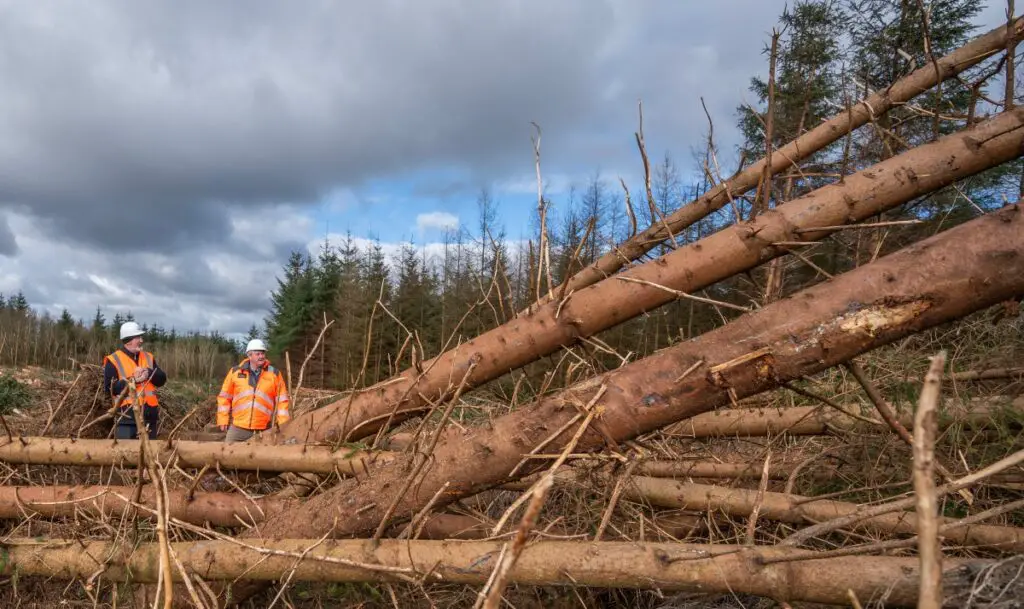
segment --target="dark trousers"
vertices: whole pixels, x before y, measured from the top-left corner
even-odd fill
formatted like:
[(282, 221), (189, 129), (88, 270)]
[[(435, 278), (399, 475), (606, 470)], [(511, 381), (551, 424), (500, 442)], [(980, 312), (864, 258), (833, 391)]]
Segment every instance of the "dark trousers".
[[(116, 438), (121, 439), (138, 439), (138, 431), (134, 415), (130, 407), (124, 407), (119, 410), (119, 414), (116, 423)], [(159, 429), (159, 407), (143, 406), (143, 419), (145, 424), (148, 429), (148, 437), (152, 440), (156, 440)]]

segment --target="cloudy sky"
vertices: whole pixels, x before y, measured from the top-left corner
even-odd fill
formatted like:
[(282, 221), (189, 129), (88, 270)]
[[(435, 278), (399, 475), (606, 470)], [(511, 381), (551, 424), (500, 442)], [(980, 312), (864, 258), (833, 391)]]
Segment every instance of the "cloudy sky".
[[(702, 96), (716, 122), (716, 140), (725, 149), (735, 143), (733, 109), (746, 98), (749, 77), (766, 71), (765, 44), (785, 0), (720, 0), (713, 2), (598, 0), (399, 1), (355, 2), (249, 0), (245, 2), (103, 0), (0, 2), (0, 293), (23, 291), (34, 308), (59, 313), (63, 307), (88, 321), (98, 306), (108, 315), (131, 310), (139, 320), (189, 330), (237, 333), (262, 320), (280, 267), (292, 249), (315, 248), (325, 235), (351, 231), (356, 237), (425, 243), (438, 239), (444, 227), (475, 221), (475, 195), (489, 184), (510, 238), (524, 235), (536, 196), (530, 121), (542, 126), (542, 167), (551, 195), (597, 172), (630, 180), (640, 171), (634, 140), (638, 98), (643, 100), (647, 148), (655, 158), (669, 152), (684, 166), (706, 130)], [(981, 19), (986, 29), (1003, 18), (998, 4)]]

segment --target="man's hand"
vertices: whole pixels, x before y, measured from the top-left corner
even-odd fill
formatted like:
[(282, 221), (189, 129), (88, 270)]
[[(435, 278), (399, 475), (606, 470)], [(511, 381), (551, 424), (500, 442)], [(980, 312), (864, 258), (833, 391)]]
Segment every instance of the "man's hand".
[(225, 432), (227, 431), (228, 427), (228, 425), (221, 425), (217, 427), (219, 427), (220, 431)]
[(149, 368), (137, 368), (134, 373), (133, 376), (136, 382), (140, 382), (144, 381), (149, 377), (150, 373)]

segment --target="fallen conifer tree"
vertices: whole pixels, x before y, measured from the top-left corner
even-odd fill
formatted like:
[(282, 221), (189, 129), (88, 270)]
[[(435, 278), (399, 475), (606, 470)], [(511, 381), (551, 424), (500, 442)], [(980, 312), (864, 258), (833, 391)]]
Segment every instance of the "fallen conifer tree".
[(529, 459), (530, 452), (592, 451), (619, 442), (817, 372), (905, 336), (944, 323), (1024, 293), (1024, 222), (1019, 205), (1011, 205), (774, 303), (711, 332), (582, 383), (496, 419), (484, 428), (441, 428), (428, 440), (429, 459), (408, 456), (371, 468), (368, 478), (344, 480), (335, 488), (309, 500), (301, 518), (282, 513), (267, 519), (271, 529), (288, 538), (329, 534), (340, 537), (367, 533), (395, 518), (407, 518), (433, 500), (436, 507), (543, 467), (543, 462)]
[[(655, 506), (720, 513), (730, 516), (746, 518), (756, 509), (761, 519), (797, 524), (811, 524), (835, 519), (855, 513), (861, 507), (852, 503), (774, 492), (760, 493), (756, 490), (732, 488), (644, 476), (634, 476), (627, 482), (623, 496), (634, 501)], [(1009, 553), (1024, 553), (1024, 529), (1008, 526), (973, 524), (968, 526), (947, 528), (943, 533), (943, 538), (950, 543), (966, 546), (977, 546)], [(913, 535), (917, 533), (917, 516), (912, 510), (882, 515), (857, 522), (853, 529), (875, 533)], [(949, 524), (954, 519), (938, 518), (940, 524)]]
[[(306, 472), (324, 474), (356, 475), (366, 471), (370, 461), (390, 459), (390, 454), (385, 452), (372, 453), (344, 448), (335, 450), (326, 446), (257, 446), (247, 443), (232, 443), (177, 440), (172, 442), (154, 441), (151, 445), (159, 462), (167, 466), (173, 461), (182, 467), (199, 468), (205, 466), (273, 473), (280, 472)], [(133, 468), (138, 466), (141, 442), (137, 440), (66, 439), (43, 437), (6, 437), (0, 434), (0, 462), (16, 464), (106, 466)]]
[[(861, 556), (767, 564), (762, 561), (802, 551), (778, 548), (627, 542), (542, 542), (527, 545), (510, 573), (510, 581), (521, 584), (607, 587), (702, 592), (731, 592), (757, 595), (783, 602), (801, 601), (843, 604), (852, 590), (862, 602), (884, 601), (886, 607), (913, 607), (917, 599), (918, 564), (915, 558)], [(173, 553), (187, 575), (209, 581), (254, 580), (258, 581), (379, 582), (444, 582), (480, 585), (486, 583), (501, 553), (502, 543), (481, 541), (367, 541), (269, 540), (253, 544), (226, 539), (172, 544)], [(158, 581), (158, 544), (144, 544), (134, 547), (99, 541), (67, 540), (11, 540), (1, 548), (0, 576), (43, 576), (63, 579), (104, 577), (108, 581), (151, 583)], [(947, 583), (966, 581), (993, 561), (949, 559)], [(182, 581), (182, 569), (174, 569), (174, 581)]]
[(756, 219), (731, 226), (651, 262), (628, 269), (609, 280), (569, 294), (562, 300), (549, 302), (525, 316), (518, 317), (428, 361), (393, 378), (349, 395), (325, 407), (301, 414), (275, 432), (263, 435), (259, 443), (331, 442), (357, 440), (448, 400), (460, 389), (469, 390), (571, 344), (685, 295), (788, 253), (785, 243), (818, 241), (833, 233), (835, 227), (863, 220), (965, 178), (1018, 157), (1024, 143), (1024, 110), (1017, 109), (936, 141), (912, 149), (759, 215)]

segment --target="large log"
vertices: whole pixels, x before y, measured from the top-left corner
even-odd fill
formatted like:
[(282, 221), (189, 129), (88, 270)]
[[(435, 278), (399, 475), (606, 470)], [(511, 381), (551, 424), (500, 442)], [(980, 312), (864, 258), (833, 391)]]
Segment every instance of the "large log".
[[(777, 492), (765, 492), (760, 498), (757, 490), (727, 488), (719, 486), (690, 483), (663, 478), (634, 476), (626, 486), (623, 496), (634, 501), (660, 507), (716, 512), (745, 519), (758, 505), (759, 517), (763, 519), (796, 524), (824, 522), (856, 512), (860, 506), (848, 502), (824, 500)], [(1024, 553), (1024, 529), (1006, 526), (973, 524), (969, 526), (956, 527), (943, 531), (942, 537), (946, 541), (962, 545), (978, 545), (1007, 552)], [(858, 522), (853, 528), (877, 533), (913, 535), (917, 533), (917, 515), (910, 511), (882, 515)], [(953, 519), (939, 518), (939, 524), (952, 523)]]
[[(355, 451), (315, 445), (274, 445), (256, 448), (248, 444), (225, 444), (221, 442), (176, 441), (178, 465), (182, 467), (220, 466), (227, 470), (274, 472), (305, 472), (321, 474), (359, 475), (367, 471), (370, 463), (395, 458), (389, 451)], [(888, 432), (892, 429), (884, 424), (875, 425), (828, 408), (798, 406), (782, 408), (753, 408), (731, 409), (705, 413), (666, 428), (665, 432), (691, 438), (791, 435), (818, 435), (847, 432)], [(0, 434), (0, 462), (11, 464), (62, 465), (136, 467), (139, 442), (131, 440), (69, 439), (24, 436), (9, 440)], [(990, 423), (998, 409), (985, 406), (961, 414), (939, 417), (940, 429), (956, 424), (983, 426)], [(398, 451), (406, 448), (413, 434), (405, 432), (391, 435), (387, 444), (388, 449)], [(157, 444), (163, 462), (174, 452), (163, 444)], [(904, 415), (900, 420), (908, 428), (912, 428), (912, 416)], [(1020, 412), (1020, 400), (1006, 405)]]
[[(1010, 28), (1015, 32), (1014, 39), (1019, 41), (1024, 22), (1018, 17), (1010, 27), (1000, 26), (933, 63), (929, 63), (888, 87), (879, 91), (817, 126), (772, 154), (769, 171), (773, 175), (790, 168), (840, 139), (848, 133), (887, 113), (890, 109), (910, 100), (941, 82), (950, 78), (1005, 48)], [(768, 159), (762, 158), (716, 186), (700, 197), (617, 246), (552, 290), (540, 302), (546, 302), (559, 294), (579, 290), (603, 280), (673, 236), (728, 204), (731, 200), (757, 187), (764, 174)]]
[[(153, 488), (147, 485), (142, 488), (139, 497), (135, 497), (135, 487), (121, 486), (0, 486), (0, 519), (19, 519), (29, 517), (57, 518), (87, 515), (103, 518), (129, 516), (153, 521), (156, 503)], [(190, 492), (180, 489), (168, 489), (167, 516), (187, 523), (205, 526), (232, 527), (257, 525), (265, 520), (265, 510), (269, 508), (279, 511), (301, 509), (301, 501), (270, 496), (247, 497), (237, 493), (213, 492)], [(430, 515), (417, 524), (418, 539), (480, 539), (490, 536), (490, 527), (474, 517), (443, 513)]]
[[(868, 556), (802, 560), (798, 562), (762, 564), (762, 560), (800, 552), (790, 549), (668, 543), (539, 541), (526, 546), (511, 571), (510, 582), (530, 585), (607, 587), (712, 593), (745, 593), (790, 602), (845, 603), (851, 589), (863, 603), (884, 598), (887, 607), (912, 607), (917, 599), (918, 564), (915, 558)], [(226, 540), (174, 543), (171, 548), (184, 569), (209, 581), (253, 580), (267, 582), (280, 580), (330, 582), (385, 582), (426, 575), (425, 583), (442, 582), (481, 585), (488, 581), (504, 542), (470, 541), (410, 541), (382, 540), (378, 545), (366, 540), (319, 541), (311, 539), (268, 541), (249, 546)], [(0, 576), (42, 576), (63, 579), (99, 577), (114, 582), (152, 583), (157, 581), (157, 544), (141, 544), (133, 548), (100, 541), (63, 540), (57, 541), (16, 540), (0, 548)], [(976, 572), (992, 561), (948, 559), (955, 572)], [(181, 582), (181, 571), (174, 569), (174, 579)]]
[[(336, 450), (326, 446), (256, 446), (244, 443), (227, 444), (219, 442), (176, 441), (170, 444), (165, 442), (154, 442), (158, 460), (167, 466), (173, 458), (181, 467), (219, 466), (223, 469), (252, 470), (274, 473), (281, 472), (307, 472), (325, 474), (355, 475), (364, 472), (372, 461), (391, 458), (389, 453), (373, 453), (343, 448)], [(124, 440), (63, 439), (44, 437), (8, 437), (0, 434), (0, 462), (16, 464), (111, 466), (134, 468), (139, 463), (140, 440)]]
[[(20, 518), (32, 515), (53, 518), (86, 514), (103, 517), (133, 514), (146, 519), (152, 519), (152, 512), (133, 506), (135, 487), (124, 486), (0, 486), (0, 519)], [(184, 490), (168, 490), (167, 509), (171, 517), (193, 524), (225, 527), (257, 524), (264, 520), (265, 510), (271, 508), (278, 512), (297, 508), (301, 503), (269, 497), (249, 498), (236, 493), (212, 492), (199, 492), (191, 494)], [(152, 510), (156, 504), (154, 487), (148, 485), (143, 487), (137, 503)]]
[[(695, 439), (723, 437), (751, 437), (789, 435), (825, 435), (833, 433), (888, 433), (893, 429), (880, 420), (875, 423), (863, 418), (857, 418), (824, 406), (795, 406), (789, 407), (736, 408), (705, 413), (669, 426), (664, 430), (666, 434)], [(975, 427), (984, 427), (991, 424), (1003, 407), (995, 403), (974, 408), (964, 413), (945, 414), (938, 419), (941, 430), (959, 424)], [(399, 432), (388, 436), (385, 447), (394, 451), (404, 450), (413, 440), (413, 432)], [(1010, 411), (1024, 413), (1024, 398), (1010, 402), (1007, 398), (1005, 408)], [(908, 429), (913, 427), (912, 415), (904, 414), (898, 419)]]
[[(409, 517), (434, 497), (438, 506), (503, 482), (526, 455), (555, 435), (542, 449), (548, 453), (559, 453), (572, 437), (588, 403), (601, 412), (574, 449), (578, 452), (599, 450), (609, 442), (619, 442), (820, 371), (892, 341), (963, 316), (1024, 293), (1024, 220), (1019, 205), (1012, 205), (935, 236), (746, 315), (718, 329), (602, 375), (494, 419), (486, 428), (447, 428), (417, 478), (412, 481), (412, 456), (374, 467), (366, 479), (346, 479), (335, 488), (309, 501), (301, 519), (287, 513), (268, 518), (269, 529), (284, 537), (347, 536), (372, 531), (386, 517)], [(544, 464), (534, 459), (517, 471), (525, 476)]]
[(615, 280), (602, 282), (570, 294), (564, 302), (549, 302), (525, 316), (518, 317), (422, 364), (422, 374), (413, 368), (392, 379), (339, 400), (320, 409), (301, 414), (274, 433), (264, 434), (259, 443), (282, 443), (351, 440), (369, 436), (388, 421), (395, 422), (422, 411), (428, 403), (447, 400), (462, 381), (469, 390), (557, 350), (673, 300), (678, 296), (657, 286), (690, 293), (787, 253), (787, 249), (777, 243), (820, 240), (835, 231), (807, 231), (860, 221), (959, 180), (1018, 157), (1024, 143), (1024, 111), (1018, 108), (961, 132), (911, 150), (758, 216), (755, 220), (734, 225), (658, 259), (622, 272)]
[[(782, 408), (753, 408), (721, 410), (702, 414), (672, 425), (665, 429), (666, 433), (687, 438), (732, 437), (792, 435), (824, 435), (832, 433), (857, 432), (862, 433), (885, 433), (891, 431), (890, 427), (881, 421), (876, 425), (862, 419), (855, 418), (830, 408), (821, 406), (816, 407), (799, 406)], [(941, 430), (959, 424), (981, 427), (992, 423), (994, 417), (998, 415), (1000, 408), (987, 406), (973, 409), (962, 414), (948, 414), (938, 418)], [(898, 419), (908, 429), (913, 428), (913, 415), (903, 414)], [(1007, 401), (1006, 407), (1016, 412), (1024, 412), (1020, 403)]]
[[(761, 479), (763, 467), (761, 463), (723, 463), (698, 460), (679, 459), (681, 460), (645, 460), (637, 462), (631, 471), (632, 476), (647, 476), (655, 478)], [(602, 472), (585, 469), (581, 470), (563, 469), (554, 474), (555, 483), (573, 485), (585, 482), (587, 475), (598, 474), (598, 484), (605, 484), (608, 480)], [(537, 473), (512, 482), (504, 483), (499, 488), (503, 490), (527, 491), (544, 473)], [(773, 464), (768, 473), (768, 480), (784, 480), (788, 478), (789, 472), (788, 468), (781, 468)], [(585, 459), (573, 464), (588, 463)]]

